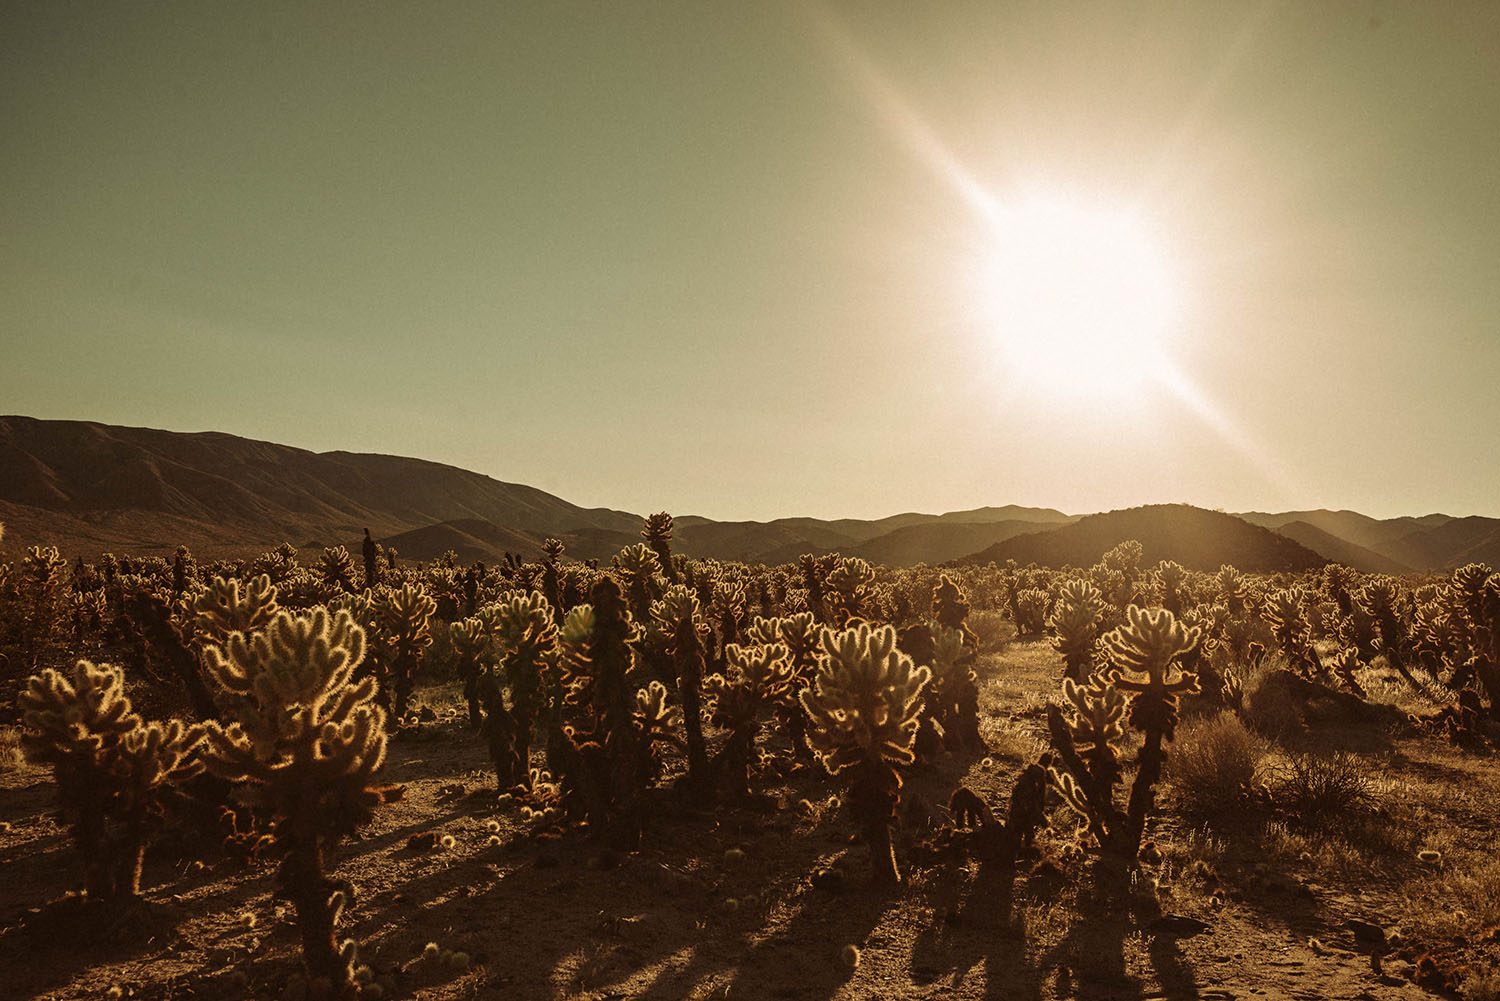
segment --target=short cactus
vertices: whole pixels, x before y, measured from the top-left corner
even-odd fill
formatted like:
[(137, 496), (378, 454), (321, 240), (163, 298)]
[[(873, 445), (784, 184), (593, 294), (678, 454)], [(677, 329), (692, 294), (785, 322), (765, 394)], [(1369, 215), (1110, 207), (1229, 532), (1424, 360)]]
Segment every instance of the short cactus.
[(20, 744), (33, 759), (53, 766), (63, 810), (85, 860), (87, 899), (111, 907), (139, 898), (142, 860), (150, 839), (163, 822), (161, 796), (166, 788), (195, 776), (203, 768), (196, 752), (204, 737), (203, 727), (176, 721), (144, 723), (124, 694), (124, 676), (120, 667), (79, 660), (70, 675), (51, 670), (30, 678), (20, 698), (24, 727)]
[(712, 675), (704, 685), (710, 705), (712, 722), (730, 730), (730, 735), (715, 762), (714, 771), (731, 796), (743, 798), (749, 794), (749, 773), (762, 711), (788, 699), (793, 676), (787, 648), (779, 645), (744, 647), (731, 643), (726, 649), (727, 673)]

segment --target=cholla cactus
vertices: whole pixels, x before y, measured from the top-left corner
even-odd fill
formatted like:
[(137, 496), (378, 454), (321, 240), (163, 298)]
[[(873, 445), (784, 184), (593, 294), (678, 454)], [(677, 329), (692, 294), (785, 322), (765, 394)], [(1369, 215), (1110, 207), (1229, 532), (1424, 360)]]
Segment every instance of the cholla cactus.
[(746, 616), (747, 598), (745, 585), (742, 580), (721, 575), (713, 584), (707, 611), (711, 621), (717, 622), (719, 635), (718, 660), (722, 665), (725, 649), (729, 644), (738, 642), (740, 638), (740, 627)]
[(1086, 580), (1073, 579), (1063, 585), (1060, 597), (1046, 625), (1053, 630), (1052, 645), (1064, 657), (1066, 678), (1081, 682), (1085, 680), (1093, 670), (1100, 629), (1107, 605), (1101, 592)]
[(278, 614), (277, 590), (269, 575), (261, 574), (243, 584), (237, 579), (216, 577), (205, 591), (196, 598), (192, 608), (195, 638), (202, 645), (223, 645), (231, 633), (238, 632), (249, 634), (263, 629)]
[(631, 608), (632, 614), (638, 621), (647, 621), (650, 614), (652, 601), (660, 596), (661, 589), (657, 579), (662, 571), (662, 565), (654, 552), (643, 543), (624, 548), (615, 558), (615, 564), (624, 580), (626, 599)]
[(796, 757), (811, 756), (812, 750), (807, 739), (807, 716), (796, 699), (811, 685), (818, 666), (822, 629), (811, 612), (803, 611), (772, 619), (757, 617), (747, 632), (747, 638), (752, 643), (763, 645), (779, 644), (788, 650), (788, 662), (791, 673), (790, 690), (793, 697), (779, 704), (777, 708)]
[(1151, 572), (1150, 576), (1161, 606), (1174, 614), (1180, 615), (1183, 609), (1182, 588), (1187, 578), (1187, 572), (1181, 565), (1173, 561), (1161, 561)]
[(821, 641), (823, 652), (812, 688), (801, 692), (800, 702), (812, 721), (808, 738), (831, 775), (853, 769), (849, 804), (869, 843), (878, 880), (896, 882), (899, 877), (889, 829), (899, 807), (901, 779), (898, 767), (913, 762), (913, 745), (921, 709), (923, 690), (931, 676), (929, 669), (915, 666), (910, 658), (896, 649), (896, 632), (890, 625), (874, 629), (864, 623), (841, 632), (825, 631)]
[(139, 897), (142, 860), (150, 838), (162, 823), (161, 794), (164, 787), (184, 781), (202, 769), (196, 751), (204, 736), (202, 727), (177, 721), (144, 723), (124, 694), (124, 675), (118, 666), (79, 660), (69, 676), (51, 669), (31, 678), (20, 698), (24, 728), (22, 746), (33, 759), (53, 766), (63, 813), (85, 860), (87, 897), (112, 908)]
[(374, 612), (379, 629), (377, 636), (380, 652), (379, 660), (384, 675), (381, 679), (381, 702), (393, 716), (386, 721), (393, 729), (405, 715), (408, 702), (415, 683), (415, 675), (427, 648), (432, 642), (430, 623), (437, 608), (436, 603), (420, 585), (408, 583), (396, 590), (383, 591), (375, 597)]
[(335, 942), (337, 915), (349, 898), (325, 875), (325, 853), (337, 841), (368, 821), (374, 809), (400, 791), (375, 785), (386, 751), (385, 711), (375, 703), (377, 683), (370, 676), (357, 683), (352, 680), (365, 652), (365, 635), (346, 611), (331, 617), (321, 608), (297, 617), (283, 611), (257, 635), (232, 634), (225, 647), (208, 647), (204, 656), (212, 678), (229, 696), (235, 723), (209, 722), (205, 758), (209, 771), (237, 785), (244, 802), (274, 818), (272, 847), (281, 859), (277, 879), (295, 907), (309, 976), (327, 978), (339, 997), (353, 997), (353, 941)]
[(1415, 689), (1420, 691), (1425, 688), (1410, 672), (1405, 662), (1410, 642), (1410, 632), (1403, 606), (1410, 601), (1409, 595), (1405, 595), (1398, 581), (1386, 575), (1375, 575), (1354, 596), (1355, 603), (1372, 619), (1379, 638), (1379, 650), (1383, 652), (1390, 667), (1395, 670)]
[[(1086, 819), (1106, 856), (1127, 862), (1136, 859), (1147, 816), (1154, 805), (1154, 788), (1165, 760), (1163, 740), (1171, 741), (1177, 720), (1177, 695), (1196, 690), (1197, 676), (1179, 662), (1199, 646), (1201, 632), (1195, 627), (1186, 627), (1166, 610), (1148, 611), (1132, 605), (1127, 611), (1127, 624), (1103, 636), (1100, 649), (1109, 663), (1083, 686), (1066, 679), (1063, 692), (1072, 709), (1071, 720), (1066, 720), (1057, 706), (1048, 706), (1049, 731), (1060, 763), (1052, 769), (1054, 781), (1067, 802)], [(1115, 805), (1113, 788), (1119, 779), (1120, 718), (1127, 708), (1123, 693), (1132, 693), (1128, 703), (1127, 724), (1146, 735), (1125, 811)]]
[(875, 579), (875, 571), (865, 560), (855, 557), (841, 557), (825, 579), (826, 592), (832, 606), (831, 615), (836, 624), (842, 625), (865, 614), (865, 603), (869, 590)]
[(319, 567), (319, 576), (326, 587), (347, 593), (357, 593), (353, 582), (354, 564), (351, 556), (343, 545), (325, 549)]
[(1134, 582), (1140, 575), (1140, 566), (1143, 555), (1143, 546), (1138, 540), (1128, 540), (1120, 543), (1101, 556), (1101, 564), (1108, 569), (1123, 574), (1128, 581)]
[(715, 762), (714, 772), (726, 784), (731, 795), (742, 799), (749, 795), (749, 772), (762, 709), (789, 700), (793, 676), (787, 648), (778, 644), (750, 647), (730, 644), (726, 649), (727, 672), (709, 677), (704, 686), (708, 698), (712, 723), (730, 730), (730, 735)]
[(673, 518), (668, 512), (658, 512), (647, 517), (641, 535), (646, 543), (655, 554), (659, 562), (663, 573), (669, 583), (676, 583), (679, 577), (672, 561), (671, 542), (673, 527)]
[(479, 693), (479, 679), (493, 655), (493, 646), (484, 622), (478, 616), (472, 616), (449, 624), (449, 642), (456, 665), (458, 675), (463, 682), (463, 691), (468, 707), (471, 726), (477, 729), (482, 726), (484, 718)]
[(710, 628), (699, 619), (699, 602), (689, 587), (678, 584), (670, 587), (659, 601), (653, 603), (651, 609), (652, 620), (660, 637), (661, 647), (670, 659), (683, 714), (688, 762), (688, 784), (699, 799), (711, 798), (713, 787), (703, 733), (702, 686), (705, 671), (706, 655), (702, 640)]
[(1226, 606), (1231, 615), (1238, 615), (1248, 610), (1250, 605), (1251, 595), (1248, 583), (1240, 572), (1232, 565), (1226, 564), (1221, 566), (1214, 579), (1214, 585), (1217, 602)]
[(16, 605), (19, 621), (10, 624), (22, 667), (34, 671), (44, 659), (57, 638), (63, 619), (63, 601), (67, 586), (67, 562), (54, 546), (38, 547), (29, 547), (19, 563), (6, 575), (5, 590)]
[(659, 766), (654, 742), (661, 734), (643, 723), (638, 695), (640, 689), (632, 684), (633, 648), (639, 634), (614, 578), (605, 575), (592, 587), (591, 604), (571, 609), (560, 635), (559, 668), (564, 689), (562, 739), (549, 745), (549, 760), (561, 776), (569, 812), (584, 819), (592, 830), (610, 840), (617, 850), (630, 850), (638, 844), (645, 820), (645, 791), (656, 779)]
[[(539, 591), (524, 593), (513, 593), (483, 610), (480, 618), (492, 645), (494, 667), (479, 674), (478, 689), (485, 716), (482, 732), (488, 742), (501, 788), (528, 783), (533, 730), (546, 704), (545, 677), (558, 657), (558, 633), (550, 606)], [(502, 689), (510, 690), (511, 708), (506, 709)]]
[(1049, 597), (1046, 591), (1038, 588), (1019, 589), (1015, 595), (1014, 611), (1017, 636), (1037, 636), (1042, 634), (1048, 611)]
[(560, 564), (565, 551), (565, 544), (553, 537), (548, 537), (542, 544), (542, 591), (547, 600), (559, 625), (565, 610), (560, 572)]
[(978, 700), (977, 677), (971, 667), (975, 660), (974, 653), (961, 630), (940, 625), (930, 631), (929, 658), (926, 662), (933, 676), (924, 694), (925, 712), (942, 730), (944, 746), (951, 751), (979, 753), (987, 749), (979, 733), (977, 710)]
[(1306, 593), (1300, 586), (1275, 591), (1269, 594), (1261, 610), (1261, 616), (1270, 626), (1277, 645), (1297, 670), (1305, 676), (1312, 677), (1321, 673), (1321, 663), (1312, 645), (1311, 629), (1305, 614)]

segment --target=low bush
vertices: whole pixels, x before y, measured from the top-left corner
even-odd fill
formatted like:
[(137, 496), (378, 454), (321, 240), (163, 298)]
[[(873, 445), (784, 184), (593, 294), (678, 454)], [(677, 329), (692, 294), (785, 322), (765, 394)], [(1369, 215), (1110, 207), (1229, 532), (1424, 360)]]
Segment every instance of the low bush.
[(1169, 781), (1181, 799), (1185, 811), (1198, 814), (1211, 814), (1237, 808), (1247, 801), (1262, 772), (1266, 749), (1264, 741), (1248, 729), (1233, 713), (1223, 712), (1210, 719), (1201, 720), (1185, 726), (1179, 731), (1168, 766)]

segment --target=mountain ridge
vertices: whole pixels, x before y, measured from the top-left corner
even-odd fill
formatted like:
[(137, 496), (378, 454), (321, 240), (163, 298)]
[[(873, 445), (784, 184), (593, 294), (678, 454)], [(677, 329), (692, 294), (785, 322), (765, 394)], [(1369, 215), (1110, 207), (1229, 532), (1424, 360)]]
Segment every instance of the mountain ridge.
[[(213, 431), (184, 432), (0, 415), (0, 521), (8, 525), (7, 547), (54, 543), (69, 557), (111, 551), (166, 555), (184, 543), (203, 556), (247, 557), (288, 540), (297, 546), (358, 545), (364, 527), (408, 558), (428, 560), (451, 548), (465, 559), (498, 559), (506, 550), (529, 556), (548, 535), (562, 539), (572, 557), (602, 559), (639, 540), (642, 515), (603, 507), (584, 508), (536, 488), (426, 459), (342, 450), (320, 452)], [(1013, 540), (1060, 531), (1100, 515), (1072, 515), (1048, 508), (1003, 505), (934, 514), (907, 511), (877, 519), (786, 517), (763, 521), (720, 521), (690, 514), (675, 518), (674, 551), (691, 556), (776, 564), (835, 551), (894, 566), (974, 560), (995, 546), (1037, 546)], [(1500, 519), (1435, 514), (1380, 520), (1351, 511), (1315, 511), (1226, 515), (1321, 557), (1364, 570), (1395, 573), (1447, 569), (1474, 560), (1500, 565)], [(1270, 552), (1284, 548), (1280, 542), (1261, 540)]]

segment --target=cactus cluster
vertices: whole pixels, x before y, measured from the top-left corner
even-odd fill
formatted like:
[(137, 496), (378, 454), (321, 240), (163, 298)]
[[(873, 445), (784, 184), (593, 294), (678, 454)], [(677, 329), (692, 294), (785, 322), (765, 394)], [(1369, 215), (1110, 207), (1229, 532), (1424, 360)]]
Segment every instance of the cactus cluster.
[(121, 667), (80, 660), (68, 674), (49, 669), (31, 679), (21, 697), (24, 729), (21, 745), (33, 760), (53, 766), (62, 809), (85, 863), (85, 889), (88, 899), (112, 908), (139, 898), (142, 863), (148, 843), (163, 822), (162, 795), (166, 788), (189, 779), (203, 768), (197, 751), (205, 736), (203, 727), (176, 720), (148, 723), (132, 710)]

